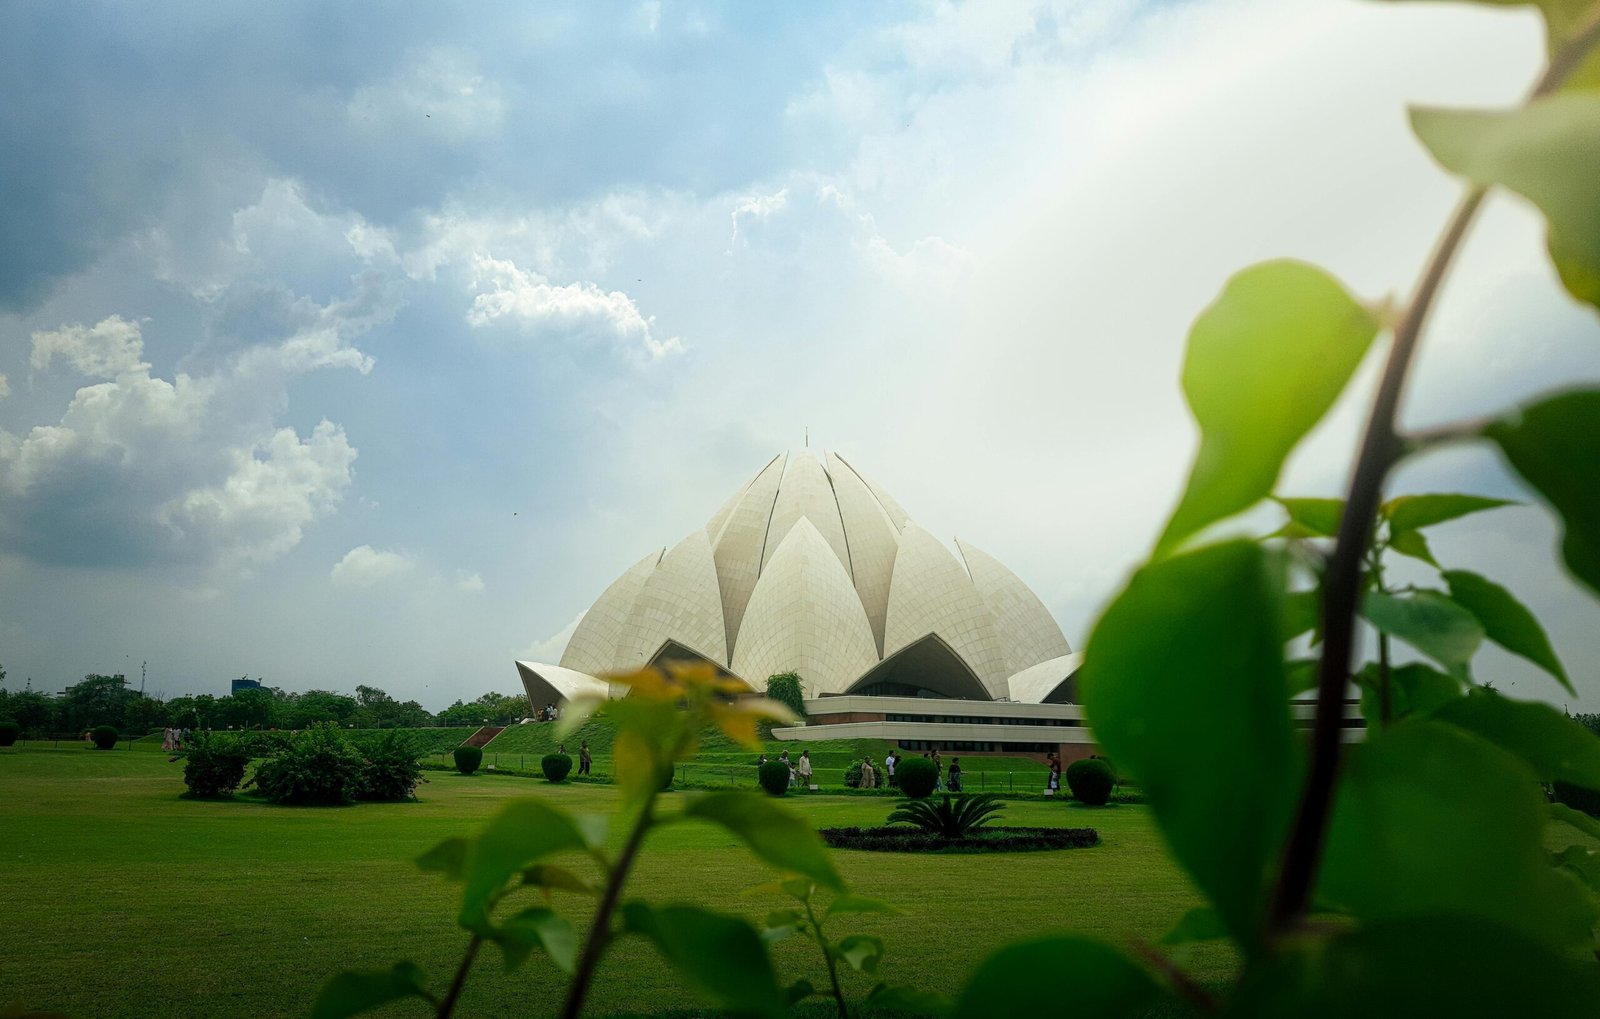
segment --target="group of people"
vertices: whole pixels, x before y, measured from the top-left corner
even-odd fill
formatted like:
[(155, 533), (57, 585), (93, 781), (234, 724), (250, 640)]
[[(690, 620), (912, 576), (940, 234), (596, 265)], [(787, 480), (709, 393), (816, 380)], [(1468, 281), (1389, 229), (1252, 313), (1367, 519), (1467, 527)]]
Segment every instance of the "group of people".
[(163, 729), (163, 740), (162, 747), (163, 751), (177, 751), (182, 749), (184, 742), (188, 740), (191, 734), (189, 728), (167, 727)]
[[(580, 744), (578, 756), (579, 760), (578, 775), (591, 774), (592, 757), (587, 740), (583, 740)], [(564, 742), (559, 742), (556, 752), (561, 755), (569, 755)]]
[[(803, 750), (798, 758), (792, 761), (788, 751), (784, 749), (776, 760), (789, 768), (789, 786), (799, 785), (806, 788), (810, 788), (813, 772), (808, 750)], [(762, 766), (770, 763), (767, 755), (761, 754), (757, 763), (758, 772)]]
[(545, 707), (537, 710), (534, 717), (536, 721), (543, 722), (559, 720), (560, 714), (560, 707), (555, 703), (550, 703)]

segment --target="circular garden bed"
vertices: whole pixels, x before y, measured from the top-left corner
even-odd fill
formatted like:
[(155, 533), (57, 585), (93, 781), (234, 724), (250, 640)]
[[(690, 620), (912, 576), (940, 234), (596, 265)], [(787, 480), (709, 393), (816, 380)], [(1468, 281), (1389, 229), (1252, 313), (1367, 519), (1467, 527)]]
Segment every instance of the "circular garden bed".
[(835, 848), (873, 851), (974, 853), (1049, 850), (1093, 846), (1099, 842), (1098, 831), (1088, 828), (1025, 827), (996, 826), (983, 828), (963, 837), (949, 837), (935, 834), (913, 827), (896, 825), (870, 828), (846, 827), (820, 829), (819, 833), (828, 845)]

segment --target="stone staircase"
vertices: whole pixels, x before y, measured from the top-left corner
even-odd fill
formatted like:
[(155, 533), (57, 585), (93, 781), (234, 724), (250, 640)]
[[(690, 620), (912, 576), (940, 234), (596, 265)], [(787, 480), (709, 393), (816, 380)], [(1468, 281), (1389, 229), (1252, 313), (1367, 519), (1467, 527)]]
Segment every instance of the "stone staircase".
[(483, 726), (463, 742), (462, 746), (483, 748), (494, 738), (504, 731), (505, 726)]

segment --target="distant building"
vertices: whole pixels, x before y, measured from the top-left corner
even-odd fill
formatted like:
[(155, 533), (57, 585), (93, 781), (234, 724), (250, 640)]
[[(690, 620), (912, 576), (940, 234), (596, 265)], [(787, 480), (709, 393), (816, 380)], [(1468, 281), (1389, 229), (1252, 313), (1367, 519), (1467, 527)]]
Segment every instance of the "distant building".
[(256, 690), (263, 689), (263, 686), (259, 679), (255, 680), (244, 678), (231, 680), (230, 685), (230, 694), (236, 694), (243, 690)]

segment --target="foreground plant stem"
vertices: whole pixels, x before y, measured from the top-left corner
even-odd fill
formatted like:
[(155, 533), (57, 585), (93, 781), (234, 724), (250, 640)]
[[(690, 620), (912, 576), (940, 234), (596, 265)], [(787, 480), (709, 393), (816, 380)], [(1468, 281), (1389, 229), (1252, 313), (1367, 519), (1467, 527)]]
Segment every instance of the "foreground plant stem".
[(456, 1004), (464, 988), (467, 976), (482, 945), (482, 937), (475, 934), (471, 939), (446, 996), (438, 1003), (437, 1014), (438, 1019), (447, 1019), (452, 1015)]
[[(1324, 644), (1318, 672), (1319, 680), (1308, 780), (1288, 842), (1268, 916), (1268, 932), (1278, 935), (1294, 927), (1306, 910), (1322, 854), (1340, 761), (1341, 718), (1351, 670), (1355, 619), (1360, 593), (1361, 570), (1384, 479), (1407, 445), (1395, 428), (1400, 397), (1425, 321), (1448, 268), (1487, 191), (1481, 186), (1472, 186), (1459, 201), (1422, 274), (1413, 297), (1398, 324), (1355, 467), (1324, 585)], [(1557, 91), (1600, 40), (1600, 7), (1598, 3), (1572, 41), (1556, 54), (1528, 97), (1531, 101)]]
[(828, 972), (833, 993), (837, 1006), (839, 1019), (850, 1019), (848, 1008), (838, 976), (834, 952), (824, 936), (820, 923), (815, 916), (809, 892), (804, 900), (807, 916), (827, 964)]
[(621, 892), (646, 835), (654, 822), (653, 809), (658, 793), (652, 792), (643, 804), (638, 818), (619, 857), (610, 870), (606, 887), (598, 906), (562, 1012), (563, 1019), (575, 1019), (581, 1013), (589, 985), (599, 961), (612, 940), (611, 923)]

